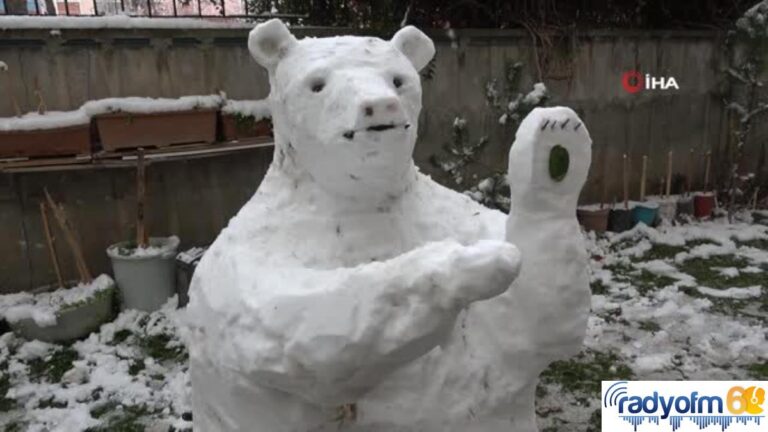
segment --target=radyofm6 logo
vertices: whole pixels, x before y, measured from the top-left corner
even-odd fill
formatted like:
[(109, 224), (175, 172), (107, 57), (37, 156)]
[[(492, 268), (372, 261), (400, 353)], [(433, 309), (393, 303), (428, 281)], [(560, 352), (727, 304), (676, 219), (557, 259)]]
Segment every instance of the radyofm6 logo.
[(607, 432), (623, 432), (627, 431), (646, 432), (665, 432), (714, 431), (743, 432), (768, 431), (768, 404), (765, 403), (768, 381), (602, 381), (602, 431)]

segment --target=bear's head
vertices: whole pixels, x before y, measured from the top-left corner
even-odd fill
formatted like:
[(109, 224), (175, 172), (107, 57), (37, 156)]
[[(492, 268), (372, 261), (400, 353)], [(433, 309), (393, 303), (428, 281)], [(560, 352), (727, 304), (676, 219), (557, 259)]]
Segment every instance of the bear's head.
[(400, 196), (413, 178), (412, 154), (417, 135), (418, 118), (421, 108), (421, 84), (418, 72), (434, 57), (435, 49), (431, 40), (415, 27), (404, 27), (389, 41), (373, 37), (295, 38), (281, 21), (274, 19), (256, 26), (250, 33), (248, 44), (250, 52), (257, 62), (268, 70), (271, 88), (269, 100), (275, 129), (276, 163), (287, 172), (306, 173), (325, 190), (332, 194), (360, 200), (379, 201)]

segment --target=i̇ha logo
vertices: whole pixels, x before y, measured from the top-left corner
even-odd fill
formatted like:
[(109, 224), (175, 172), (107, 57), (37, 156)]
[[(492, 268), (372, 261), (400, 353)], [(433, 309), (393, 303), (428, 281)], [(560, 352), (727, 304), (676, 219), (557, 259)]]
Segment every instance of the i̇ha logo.
[(644, 76), (641, 72), (634, 70), (623, 72), (622, 79), (622, 86), (628, 93), (633, 94), (643, 90), (668, 90), (672, 89), (679, 90), (679, 86), (674, 77), (656, 77), (646, 73)]

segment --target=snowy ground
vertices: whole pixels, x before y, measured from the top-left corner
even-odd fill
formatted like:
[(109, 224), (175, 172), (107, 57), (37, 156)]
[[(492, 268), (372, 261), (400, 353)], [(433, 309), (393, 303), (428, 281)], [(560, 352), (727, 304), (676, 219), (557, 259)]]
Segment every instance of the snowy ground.
[[(768, 211), (734, 224), (716, 221), (650, 229), (643, 226), (619, 235), (587, 236), (587, 244), (592, 256), (593, 313), (584, 350), (578, 358), (552, 365), (542, 376), (537, 409), (542, 431), (600, 431), (599, 402), (600, 380), (623, 378), (648, 379), (768, 379), (768, 275)], [(173, 302), (163, 310), (150, 314), (128, 311), (87, 339), (66, 346), (24, 341), (9, 333), (0, 336), (0, 427), (7, 431), (142, 431), (190, 430), (191, 426), (190, 392), (185, 349), (175, 333)]]

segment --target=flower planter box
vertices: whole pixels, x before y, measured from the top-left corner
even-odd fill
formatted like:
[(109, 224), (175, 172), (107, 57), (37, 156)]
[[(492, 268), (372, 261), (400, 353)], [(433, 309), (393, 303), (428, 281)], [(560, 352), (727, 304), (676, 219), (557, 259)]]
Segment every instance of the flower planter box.
[(79, 125), (47, 129), (0, 131), (0, 158), (70, 156), (91, 154), (91, 136), (89, 124)]
[(695, 194), (693, 198), (694, 202), (694, 216), (698, 218), (707, 218), (711, 217), (716, 204), (715, 197), (713, 193), (705, 193), (703, 192)]
[(103, 149), (113, 151), (123, 149), (131, 149), (141, 147), (164, 147), (176, 144), (203, 143), (214, 143), (216, 136), (216, 109), (199, 109), (182, 111), (150, 113), (128, 113), (124, 112), (99, 115), (95, 117), (96, 122)]
[(270, 119), (262, 119), (257, 121), (254, 117), (250, 116), (235, 115), (229, 114), (222, 114), (222, 133), (224, 141), (231, 141), (244, 138), (263, 137), (267, 137), (272, 136), (272, 124)]
[[(21, 312), (22, 316), (15, 319), (8, 317), (14, 314), (7, 309), (3, 312), (11, 329), (18, 334), (29, 340), (39, 340), (51, 343), (61, 343), (83, 338), (99, 328), (103, 324), (111, 320), (113, 316), (113, 306), (116, 290), (114, 281), (106, 275), (102, 275), (93, 281), (97, 289), (89, 296), (69, 304), (63, 304), (55, 307), (55, 312), (46, 312), (39, 309), (37, 313)], [(84, 285), (62, 290), (50, 291), (48, 287), (36, 290), (44, 296), (65, 292), (73, 289), (77, 290)], [(55, 314), (55, 322), (42, 317), (49, 313)], [(40, 300), (44, 308), (48, 304), (48, 300)], [(11, 307), (11, 309), (26, 306), (22, 304)], [(38, 309), (41, 306), (29, 306)]]
[(608, 229), (608, 225), (610, 209), (606, 208), (602, 209), (578, 208), (577, 211), (577, 218), (584, 228), (589, 231), (594, 231), (598, 233), (603, 233)]

